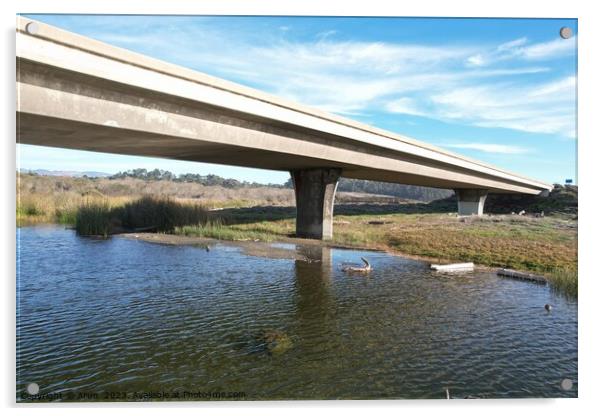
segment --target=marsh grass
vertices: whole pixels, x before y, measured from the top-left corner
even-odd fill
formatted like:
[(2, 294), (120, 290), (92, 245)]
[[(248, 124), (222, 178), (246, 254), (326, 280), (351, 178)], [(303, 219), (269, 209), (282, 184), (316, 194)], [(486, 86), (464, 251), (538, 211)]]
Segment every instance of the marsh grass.
[(189, 225), (197, 225), (206, 223), (208, 218), (207, 211), (198, 204), (178, 202), (166, 197), (154, 197), (147, 196), (121, 205), (111, 206), (109, 200), (89, 202), (79, 207), (76, 214), (75, 223), (76, 232), (80, 235), (89, 236), (107, 236), (116, 232), (146, 228), (150, 228), (159, 232), (172, 232), (178, 227)]
[(221, 240), (234, 241), (255, 241), (270, 242), (292, 235), (294, 229), (284, 221), (276, 222), (265, 221), (261, 222), (246, 224), (228, 224), (221, 218), (217, 217), (203, 224), (179, 227), (175, 227), (174, 234), (196, 237), (212, 238)]
[(17, 195), (16, 214), (17, 225), (21, 226), (45, 223), (53, 223), (75, 225), (78, 211), (80, 207), (92, 204), (107, 204), (111, 207), (120, 206), (133, 199), (126, 196), (107, 197), (96, 192), (79, 194), (71, 193), (41, 194), (21, 193)]
[(572, 298), (578, 298), (578, 273), (576, 269), (571, 269), (565, 268), (563, 269), (557, 269), (548, 274), (548, 280), (551, 287), (555, 290)]
[(77, 210), (76, 217), (75, 228), (78, 235), (87, 236), (101, 236), (106, 238), (112, 232), (111, 222), (112, 210), (107, 202), (101, 203), (94, 202), (83, 205)]
[(178, 202), (170, 198), (164, 197), (158, 197), (144, 196), (144, 197), (126, 204), (115, 211), (115, 217), (119, 219), (123, 227), (133, 229), (147, 227), (155, 227), (158, 232), (172, 232), (177, 227), (192, 225), (205, 224), (208, 218), (207, 211), (200, 204)]

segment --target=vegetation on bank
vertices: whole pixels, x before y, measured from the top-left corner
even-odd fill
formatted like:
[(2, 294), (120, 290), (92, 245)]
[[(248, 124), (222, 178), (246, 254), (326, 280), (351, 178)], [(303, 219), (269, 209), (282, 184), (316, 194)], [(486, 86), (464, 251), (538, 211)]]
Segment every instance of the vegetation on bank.
[(547, 275), (548, 279), (552, 288), (560, 293), (564, 294), (570, 297), (577, 298), (578, 296), (578, 272), (576, 268), (574, 269), (558, 269), (553, 271)]
[(101, 194), (94, 192), (75, 195), (69, 194), (59, 194), (55, 195), (43, 194), (34, 194), (22, 193), (17, 195), (16, 218), (16, 222), (18, 226), (52, 223), (71, 225), (75, 224), (78, 211), (81, 207), (90, 204), (106, 203), (110, 206), (120, 206), (133, 198), (125, 196), (119, 196), (108, 198)]
[(106, 237), (112, 232), (111, 219), (112, 210), (110, 206), (107, 202), (102, 202), (100, 203), (88, 203), (80, 207), (77, 212), (75, 217), (76, 231), (78, 235), (89, 236), (99, 236)]
[[(148, 171), (142, 169), (133, 171), (132, 176), (128, 174), (117, 174), (114, 178), (96, 177), (82, 177), (48, 176), (27, 173), (17, 174), (17, 225), (23, 225), (45, 223), (75, 224), (75, 216), (80, 206), (92, 203), (107, 203), (112, 207), (119, 206), (146, 196), (159, 196), (171, 198), (179, 202), (201, 204), (208, 210), (265, 206), (295, 207), (294, 191), (288, 188), (245, 183), (246, 185), (238, 187), (226, 187), (226, 183), (222, 185), (204, 185), (203, 183), (223, 182), (221, 178), (214, 175), (208, 175), (197, 178), (192, 175), (180, 175), (181, 180), (176, 181), (159, 179), (165, 176), (165, 171)], [(339, 191), (336, 196), (336, 203), (360, 203), (371, 202), (395, 204), (409, 202), (404, 199), (391, 196)]]
[[(540, 218), (520, 216), (497, 216), (476, 218), (459, 218), (454, 215), (434, 213), (406, 214), (335, 215), (333, 244), (350, 247), (377, 249), (436, 259), (440, 261), (470, 261), (487, 266), (512, 268), (549, 274), (558, 270), (570, 272), (577, 269), (577, 242), (576, 221), (566, 217), (552, 217)], [(251, 221), (248, 212), (240, 222), (234, 217), (218, 223), (208, 223), (201, 226), (187, 226), (174, 229), (176, 234), (234, 240), (249, 240), (271, 241), (294, 236), (295, 224), (294, 218), (266, 220), (261, 213), (256, 221)]]
[(121, 206), (111, 207), (107, 202), (95, 203), (89, 203), (81, 206), (77, 213), (75, 227), (77, 234), (87, 236), (107, 236), (114, 233), (139, 230), (163, 232), (172, 232), (178, 227), (191, 224), (199, 225), (206, 224), (208, 217), (207, 212), (201, 205), (189, 203), (180, 203), (168, 198), (146, 196), (137, 200), (129, 202)]
[(268, 187), (231, 189), (220, 186), (206, 186), (192, 182), (148, 181), (128, 177), (121, 179), (45, 176), (32, 174), (17, 174), (17, 197), (16, 218), (18, 226), (45, 223), (75, 224), (76, 214), (80, 206), (98, 203), (108, 203), (111, 207), (120, 206), (146, 196), (157, 196), (168, 197), (179, 202), (201, 204), (208, 209), (235, 208), (265, 205), (294, 206), (294, 193), (289, 189)]

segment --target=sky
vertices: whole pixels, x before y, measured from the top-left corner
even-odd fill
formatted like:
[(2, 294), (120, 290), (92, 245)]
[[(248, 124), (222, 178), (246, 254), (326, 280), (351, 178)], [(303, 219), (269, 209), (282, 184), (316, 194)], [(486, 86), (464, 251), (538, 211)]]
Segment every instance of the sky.
[[(519, 174), (552, 183), (563, 183), (568, 177), (576, 181), (576, 145), (577, 23), (575, 19), (484, 19), (272, 17), (41, 15), (26, 16), (114, 45), (235, 82), (407, 136), (492, 164)], [(21, 169), (37, 169), (114, 172), (135, 168), (163, 169), (178, 173), (216, 174), (221, 176), (264, 183), (282, 183), (288, 179), (288, 173), (219, 165), (87, 152), (17, 144), (18, 162)], [(575, 35), (569, 39), (560, 38), (560, 27), (570, 27)]]

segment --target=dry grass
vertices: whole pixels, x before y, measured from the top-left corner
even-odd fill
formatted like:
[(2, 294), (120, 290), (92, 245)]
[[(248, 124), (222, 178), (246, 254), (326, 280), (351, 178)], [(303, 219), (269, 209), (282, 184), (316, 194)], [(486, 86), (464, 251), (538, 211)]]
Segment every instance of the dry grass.
[[(232, 189), (219, 186), (204, 186), (200, 184), (166, 181), (144, 181), (139, 179), (129, 178), (111, 180), (104, 178), (83, 178), (44, 176), (25, 174), (17, 174), (17, 225), (44, 223), (75, 223), (76, 212), (79, 207), (91, 203), (107, 202), (111, 207), (120, 206), (144, 196), (167, 197), (182, 202), (201, 204), (208, 210), (265, 206), (275, 206), (288, 207), (296, 205), (293, 189), (286, 189), (265, 187)], [(337, 196), (336, 203), (359, 202), (402, 202), (400, 198), (354, 193), (339, 192)]]
[(130, 178), (111, 180), (104, 178), (90, 179), (86, 178), (59, 177), (17, 174), (17, 226), (41, 223), (63, 223), (74, 224), (78, 208), (87, 204), (108, 203), (110, 207), (120, 206), (145, 196), (165, 197), (173, 199), (179, 202), (201, 204), (208, 209), (235, 208), (263, 205), (285, 206), (294, 204), (294, 194), (292, 190), (265, 187), (255, 188), (230, 189), (217, 186), (204, 186), (199, 184), (162, 181), (146, 181)]
[(374, 220), (373, 216), (346, 216), (336, 218), (350, 223), (342, 227), (335, 226), (335, 241), (347, 245), (381, 248), (397, 252), (440, 259), (444, 261), (472, 261), (479, 264), (496, 267), (506, 267), (547, 273), (560, 269), (577, 270), (577, 236), (576, 221), (559, 217), (536, 218), (513, 216), (500, 216), (460, 219), (454, 215), (438, 214), (425, 214), (415, 215), (393, 214), (378, 217), (386, 223), (382, 225), (369, 225), (368, 221)]
[(17, 196), (16, 218), (18, 226), (46, 223), (74, 224), (79, 207), (93, 203), (106, 203), (110, 206), (120, 206), (132, 200), (132, 197), (124, 196), (107, 198), (96, 193), (79, 195), (71, 193), (57, 194), (21, 194)]

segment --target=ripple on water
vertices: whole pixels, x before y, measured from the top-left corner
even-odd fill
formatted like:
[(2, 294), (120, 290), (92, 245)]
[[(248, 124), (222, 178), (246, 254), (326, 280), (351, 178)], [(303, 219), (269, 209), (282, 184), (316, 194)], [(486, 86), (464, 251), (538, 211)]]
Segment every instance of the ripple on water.
[[(73, 232), (54, 227), (20, 228), (17, 328), (17, 365), (18, 395), (32, 380), (40, 385), (41, 393), (127, 391), (244, 391), (249, 399), (318, 398), (444, 398), (447, 387), (455, 397), (573, 397), (577, 395), (577, 303), (552, 293), (547, 287), (497, 277), (489, 273), (473, 273), (451, 277), (434, 274), (423, 263), (375, 252), (331, 250), (313, 247), (302, 248), (303, 256), (322, 260), (318, 262), (251, 257), (234, 247), (218, 244), (209, 253), (199, 248), (164, 246), (123, 239), (93, 240), (76, 237)], [(265, 330), (281, 330), (290, 337), (293, 346), (282, 355), (269, 354), (257, 337)], [(338, 265), (345, 262), (358, 262), (361, 255), (369, 259), (375, 269), (367, 276), (345, 274)], [(559, 387), (563, 378), (574, 380), (573, 390), (566, 392)], [(295, 250), (293, 245), (273, 245), (278, 249)], [(542, 308), (548, 302), (555, 306), (550, 314)]]

